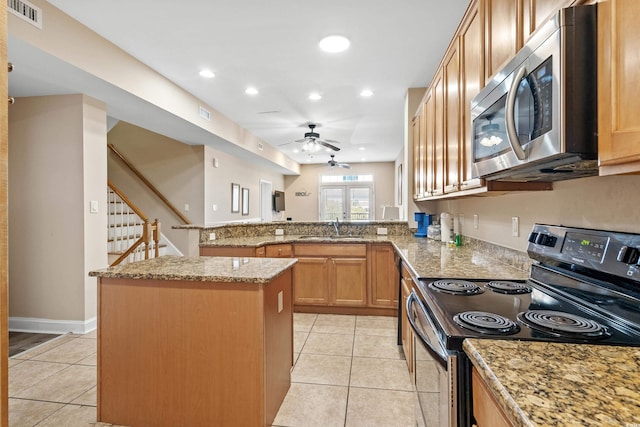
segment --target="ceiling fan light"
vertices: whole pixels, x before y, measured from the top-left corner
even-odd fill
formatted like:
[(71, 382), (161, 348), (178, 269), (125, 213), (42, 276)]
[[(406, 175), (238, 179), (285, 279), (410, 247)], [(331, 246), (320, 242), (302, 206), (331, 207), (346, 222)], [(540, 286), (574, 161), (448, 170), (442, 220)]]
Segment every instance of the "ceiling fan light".
[(309, 99), (315, 101), (322, 99), (322, 97), (319, 93), (315, 92), (314, 92), (309, 95)]
[(336, 53), (344, 51), (350, 47), (350, 41), (346, 37), (338, 35), (332, 35), (324, 38), (319, 42), (319, 47), (324, 51), (330, 53)]
[(361, 91), (360, 94), (361, 97), (370, 97), (375, 93), (371, 90), (369, 89), (365, 89)]
[(245, 91), (246, 94), (251, 95), (256, 95), (260, 92), (254, 87), (247, 87)]

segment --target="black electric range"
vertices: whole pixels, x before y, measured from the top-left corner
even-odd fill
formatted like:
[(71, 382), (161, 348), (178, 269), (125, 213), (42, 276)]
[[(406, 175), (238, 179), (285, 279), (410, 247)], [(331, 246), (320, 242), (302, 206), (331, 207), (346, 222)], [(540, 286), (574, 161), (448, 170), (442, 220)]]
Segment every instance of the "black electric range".
[[(529, 237), (527, 252), (534, 262), (528, 280), (420, 279), (407, 304), (406, 312), (416, 336), (416, 348), (423, 349), (423, 359), (428, 356), (442, 367), (439, 378), (453, 388), (439, 394), (451, 398), (441, 403), (440, 420), (447, 418), (452, 426), (468, 426), (472, 425), (470, 387), (471, 365), (461, 348), (465, 338), (509, 339), (606, 345), (640, 346), (640, 234), (623, 233), (588, 229), (536, 224)], [(424, 401), (429, 395), (417, 380), (420, 376), (431, 378), (431, 368), (423, 369), (415, 362), (416, 388), (418, 399)], [(423, 415), (428, 418), (433, 403), (419, 402)]]

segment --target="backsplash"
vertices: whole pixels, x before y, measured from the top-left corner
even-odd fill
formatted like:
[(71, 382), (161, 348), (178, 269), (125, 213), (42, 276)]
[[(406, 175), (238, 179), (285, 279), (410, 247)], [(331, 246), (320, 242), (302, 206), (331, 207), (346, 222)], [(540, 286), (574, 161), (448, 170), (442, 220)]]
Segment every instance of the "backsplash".
[[(331, 222), (273, 222), (269, 223), (259, 223), (233, 224), (202, 228), (200, 235), (200, 242), (209, 242), (209, 233), (216, 232), (216, 239), (263, 236), (275, 236), (277, 228), (283, 230), (284, 235), (328, 235), (335, 234), (335, 230)], [(407, 222), (391, 221), (372, 221), (367, 223), (347, 222), (340, 222), (338, 227), (340, 234), (356, 236), (377, 235), (377, 228), (386, 228), (388, 235), (400, 236), (411, 235), (415, 231), (408, 228)]]

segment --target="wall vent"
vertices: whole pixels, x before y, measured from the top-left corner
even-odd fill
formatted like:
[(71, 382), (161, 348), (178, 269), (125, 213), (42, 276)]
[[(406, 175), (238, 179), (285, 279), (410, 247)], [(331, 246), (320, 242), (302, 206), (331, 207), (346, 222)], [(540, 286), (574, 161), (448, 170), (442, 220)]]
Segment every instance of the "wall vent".
[(25, 0), (7, 0), (7, 7), (10, 12), (24, 20), (41, 29), (42, 29), (42, 9)]
[(200, 117), (208, 121), (210, 121), (210, 112), (203, 107), (201, 105), (199, 108), (199, 113)]

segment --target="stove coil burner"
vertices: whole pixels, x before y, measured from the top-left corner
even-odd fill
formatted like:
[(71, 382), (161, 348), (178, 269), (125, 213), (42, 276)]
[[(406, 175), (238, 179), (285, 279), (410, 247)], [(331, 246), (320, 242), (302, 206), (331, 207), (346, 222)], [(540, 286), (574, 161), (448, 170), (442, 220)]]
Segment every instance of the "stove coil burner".
[(505, 317), (493, 313), (477, 311), (468, 311), (457, 314), (453, 317), (454, 321), (463, 328), (469, 329), (482, 334), (507, 335), (517, 333), (521, 328), (513, 321)]
[(531, 289), (527, 284), (523, 283), (514, 282), (506, 281), (491, 281), (486, 286), (495, 292), (506, 294), (523, 294), (531, 292)]
[(518, 319), (531, 328), (540, 331), (559, 337), (566, 337), (585, 340), (593, 340), (606, 338), (612, 335), (607, 328), (595, 321), (571, 314), (562, 312), (545, 310), (530, 310), (518, 314)]
[(463, 280), (447, 279), (443, 280), (439, 280), (432, 282), (429, 286), (434, 289), (443, 292), (456, 295), (475, 295), (483, 292), (482, 288), (475, 283)]

